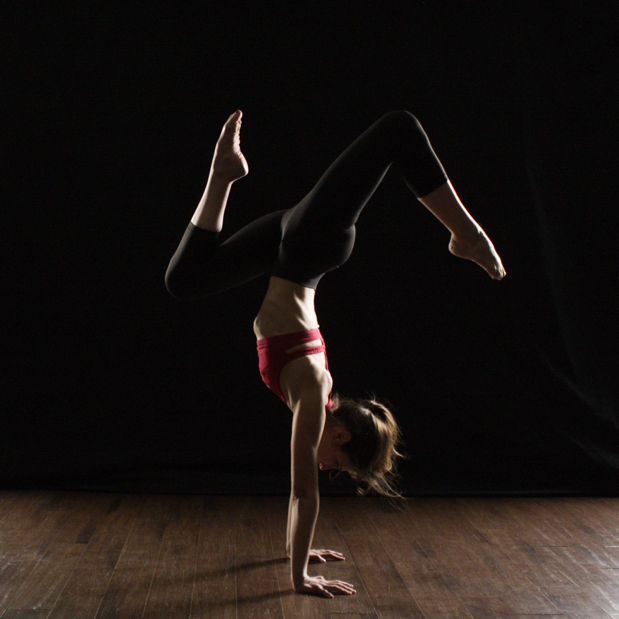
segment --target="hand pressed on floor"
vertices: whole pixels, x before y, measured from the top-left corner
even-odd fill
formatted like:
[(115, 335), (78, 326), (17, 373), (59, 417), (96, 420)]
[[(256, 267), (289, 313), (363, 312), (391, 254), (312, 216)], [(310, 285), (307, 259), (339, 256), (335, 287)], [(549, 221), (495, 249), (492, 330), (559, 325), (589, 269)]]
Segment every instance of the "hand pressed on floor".
[(297, 593), (302, 593), (330, 598), (332, 598), (336, 595), (351, 595), (357, 592), (352, 584), (341, 581), (329, 581), (321, 576), (312, 577), (306, 576), (301, 586), (294, 588)]
[(327, 561), (344, 561), (345, 559), (344, 555), (338, 552), (324, 549), (316, 550), (311, 549), (309, 555), (309, 563), (323, 563)]

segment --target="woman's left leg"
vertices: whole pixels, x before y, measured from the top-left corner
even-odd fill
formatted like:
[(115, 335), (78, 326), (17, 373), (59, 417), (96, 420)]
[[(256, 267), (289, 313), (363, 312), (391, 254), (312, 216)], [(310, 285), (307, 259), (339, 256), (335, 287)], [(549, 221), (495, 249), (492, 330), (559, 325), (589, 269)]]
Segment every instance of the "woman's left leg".
[(392, 164), (396, 167), (413, 193), (452, 233), (450, 249), (457, 256), (474, 260), (496, 279), (500, 279), (505, 272), (491, 242), (459, 200), (421, 125), (413, 115), (404, 110), (385, 114), (347, 148), (329, 168), (306, 197), (285, 215), (282, 221), (283, 236), (277, 263), (273, 271), (274, 275), (314, 288), (324, 273), (338, 267), (348, 259), (354, 244), (356, 220)]
[(421, 126), (410, 112), (398, 111), (384, 115), (351, 144), (328, 169), (305, 198), (285, 215), (282, 221), (283, 235), (278, 262), (272, 274), (314, 288), (323, 274), (341, 265), (348, 259), (354, 244), (355, 222), (392, 164), (398, 167), (411, 191), (418, 197), (429, 194), (447, 182), (447, 177)]

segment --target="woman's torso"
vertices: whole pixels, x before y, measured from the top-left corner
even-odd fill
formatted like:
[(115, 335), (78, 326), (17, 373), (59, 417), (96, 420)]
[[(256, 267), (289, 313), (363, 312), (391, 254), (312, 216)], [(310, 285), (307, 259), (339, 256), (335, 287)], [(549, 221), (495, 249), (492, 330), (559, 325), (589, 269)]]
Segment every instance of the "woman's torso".
[[(271, 277), (268, 289), (259, 312), (254, 322), (254, 332), (258, 340), (275, 336), (315, 329), (319, 327), (314, 305), (315, 290), (277, 277)], [(324, 352), (297, 358), (285, 365), (281, 372), (279, 381), (289, 407), (293, 408), (298, 395), (297, 385), (301, 383), (303, 377), (310, 367), (324, 369), (323, 380), (329, 383), (329, 392), (332, 381), (330, 375), (326, 368), (326, 358)], [(322, 340), (318, 339), (289, 348), (287, 352), (292, 352), (299, 349), (319, 346)]]

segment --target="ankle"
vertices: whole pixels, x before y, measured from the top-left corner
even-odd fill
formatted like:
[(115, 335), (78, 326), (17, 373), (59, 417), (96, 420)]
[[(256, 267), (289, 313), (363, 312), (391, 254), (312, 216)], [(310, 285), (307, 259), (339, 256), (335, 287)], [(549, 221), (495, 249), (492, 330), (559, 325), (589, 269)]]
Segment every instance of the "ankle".
[(483, 230), (476, 222), (472, 222), (471, 224), (461, 228), (456, 231), (452, 231), (451, 241), (459, 245), (474, 245), (484, 238), (485, 234)]

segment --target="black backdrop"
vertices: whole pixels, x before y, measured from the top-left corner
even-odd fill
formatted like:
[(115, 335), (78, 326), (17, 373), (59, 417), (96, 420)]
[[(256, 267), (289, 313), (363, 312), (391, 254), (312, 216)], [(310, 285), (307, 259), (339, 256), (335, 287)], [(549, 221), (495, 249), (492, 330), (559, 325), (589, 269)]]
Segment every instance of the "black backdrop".
[[(465, 204), (493, 239), (509, 275), (495, 283), (478, 268), (449, 255), (447, 232), (414, 200), (396, 173), (390, 172), (360, 219), (356, 250), (347, 264), (321, 281), (316, 302), (337, 391), (351, 396), (374, 392), (391, 402), (403, 427), (408, 451), (401, 487), (407, 493), (615, 492), (619, 478), (619, 419), (616, 357), (618, 277), (617, 242), (617, 9), (610, 3), (564, 2), (523, 3), (377, 2), (290, 3), (124, 2), (42, 3), (25, 0), (5, 9), (2, 116), (3, 188), (3, 401), (0, 481), (3, 486), (190, 492), (288, 492), (290, 413), (260, 382), (251, 325), (267, 283), (265, 277), (218, 297), (182, 305), (167, 294), (162, 281), (166, 266), (201, 195), (220, 125), (237, 107), (244, 111), (242, 143), (251, 174), (233, 187), (226, 223), (228, 232), (266, 212), (295, 204), (343, 148), (384, 112), (406, 108), (418, 116)], [(351, 484), (324, 478), (324, 492), (351, 492)]]

